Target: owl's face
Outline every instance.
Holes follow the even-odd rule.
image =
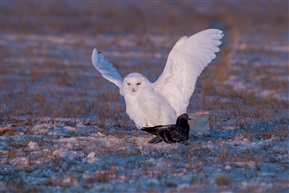
[[[138,90],[148,83],[148,79],[141,74],[137,73],[131,73],[124,78],[123,85],[124,90],[128,93],[134,95],[138,92]]]

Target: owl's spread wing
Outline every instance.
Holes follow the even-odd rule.
[[[103,77],[113,83],[118,86],[120,90],[120,94],[122,94],[123,96],[122,89],[123,80],[122,78],[114,66],[109,62],[106,59],[101,52],[99,52],[95,49],[94,48],[92,55],[92,62],[95,68],[100,72]]]
[[[218,47],[221,43],[220,39],[223,37],[223,31],[216,29],[208,29],[195,34],[190,37],[185,36],[178,40],[169,54],[167,62],[164,70],[160,77],[153,84],[155,90],[167,98],[170,104],[175,110],[178,116],[179,115],[186,112],[186,109],[189,103],[189,100],[195,88],[197,78],[201,73],[206,66],[217,56],[214,54],[220,50]]]

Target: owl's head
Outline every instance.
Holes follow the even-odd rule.
[[[124,90],[129,93],[133,95],[135,95],[138,91],[141,88],[149,83],[148,79],[141,74],[139,73],[134,72],[129,74],[124,78],[123,85]]]

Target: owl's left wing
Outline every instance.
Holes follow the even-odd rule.
[[[101,52],[99,52],[95,49],[94,48],[92,55],[92,62],[95,68],[100,72],[103,77],[113,83],[119,87],[120,93],[122,95],[123,95],[122,90],[122,84],[123,80],[122,78],[114,66],[109,62],[106,59]]]
[[[194,90],[197,78],[201,73],[206,66],[217,56],[214,54],[220,50],[218,47],[221,43],[220,39],[223,37],[223,31],[216,29],[208,29],[195,34],[189,37],[183,37],[175,44],[173,48],[169,54],[167,62],[164,70],[160,77],[153,84],[153,86],[157,92],[166,97],[171,106],[173,107],[177,115],[179,115],[186,112],[186,109],[189,103],[189,100]]]

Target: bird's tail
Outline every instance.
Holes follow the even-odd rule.
[[[141,130],[154,135],[157,135],[157,131],[159,130],[154,127],[144,127],[142,128],[141,129]]]
[[[158,130],[161,129],[165,129],[169,127],[169,126],[173,126],[171,125],[156,125],[158,126],[149,127],[145,127],[141,128],[141,130],[151,134],[158,135]]]
[[[162,138],[159,136],[158,136],[154,138],[147,143],[158,143],[162,142]]]

